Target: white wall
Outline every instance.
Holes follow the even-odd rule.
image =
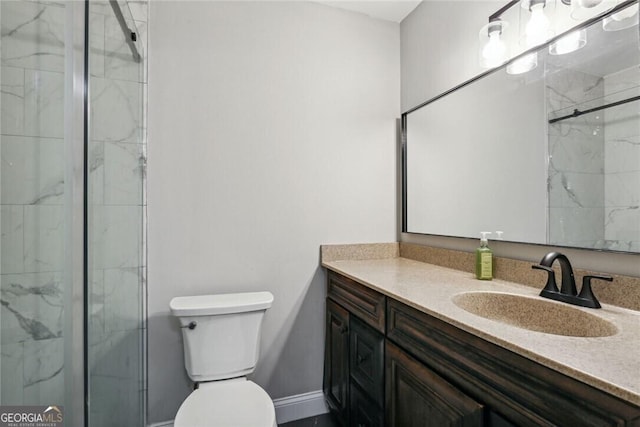
[[[498,9],[505,2],[459,1],[423,1],[401,24],[401,65],[402,91],[401,105],[403,112],[461,83],[482,71],[478,64],[478,33],[481,26],[487,22],[488,16]],[[640,265],[637,254],[623,254],[562,248],[562,252],[570,257],[574,266],[599,271],[640,276]],[[550,248],[543,246],[501,242],[492,242],[491,246],[496,255],[538,262]],[[402,233],[401,241],[424,244],[453,249],[470,251],[479,245],[477,240]]]
[[[149,225],[149,422],[171,419],[190,389],[183,366],[181,337],[176,321],[169,315],[168,304],[173,296],[262,289],[272,291],[276,301],[265,317],[262,341],[262,356],[254,378],[275,398],[317,390],[322,387],[325,277],[319,266],[319,245],[324,243],[396,241],[396,120],[400,112],[399,25],[309,2],[150,2],[148,193]]]
[[[434,1],[428,0],[423,2],[401,22],[401,104],[403,112],[444,92],[484,71],[479,65],[478,56],[478,36],[481,26],[488,22],[488,16],[504,5],[505,1]]]

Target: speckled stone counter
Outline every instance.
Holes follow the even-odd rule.
[[[576,307],[614,323],[618,330],[616,334],[606,337],[570,337],[530,331],[472,314],[455,305],[452,300],[455,295],[472,291],[504,292],[538,298],[539,289],[503,280],[483,281],[476,280],[471,273],[399,257],[398,243],[366,249],[378,259],[366,259],[365,255],[346,260],[344,247],[340,256],[336,256],[336,249],[330,246],[322,246],[322,266],[341,274],[397,300],[502,347],[632,403],[640,405],[640,312],[605,304],[598,310]],[[364,251],[367,245],[357,245]],[[555,304],[566,304],[544,299]]]

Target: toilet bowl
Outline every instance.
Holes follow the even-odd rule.
[[[198,389],[192,392],[182,404],[179,409],[174,421],[174,427],[203,427],[207,426],[224,427],[277,427],[274,406],[269,396],[261,387],[245,378],[201,383]]]
[[[258,357],[262,321],[265,311],[272,306],[273,296],[270,292],[249,292],[243,293],[180,297],[173,298],[170,303],[171,313],[179,319],[182,330],[186,372],[198,386],[181,405],[174,421],[174,427],[277,427],[273,403],[267,392],[244,376],[254,372]]]

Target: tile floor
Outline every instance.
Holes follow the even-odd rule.
[[[330,414],[325,414],[321,415],[298,420],[289,422],[281,425],[278,427],[337,427],[337,424],[333,420]]]

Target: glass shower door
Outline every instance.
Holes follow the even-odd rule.
[[[144,23],[134,21],[126,2],[90,1],[89,6],[89,91],[90,106],[87,199],[88,205],[88,366],[89,426],[144,426],[144,398],[145,394],[144,343],[145,260],[143,242],[145,155],[143,111],[144,68],[141,38]]]
[[[125,1],[62,2],[1,0],[0,5],[1,40],[0,97],[0,405],[63,405],[66,426],[143,426],[145,421],[145,273],[144,220],[145,136],[143,118],[144,69],[141,38],[145,32],[144,23],[134,21]]]
[[[28,1],[0,1],[1,54],[0,83],[0,338],[0,405],[63,405],[65,421],[72,423],[83,418],[83,404],[82,231],[83,184],[81,179],[83,143],[83,90],[76,77],[83,74],[82,43],[84,32],[83,5],[77,2],[63,3]]]

